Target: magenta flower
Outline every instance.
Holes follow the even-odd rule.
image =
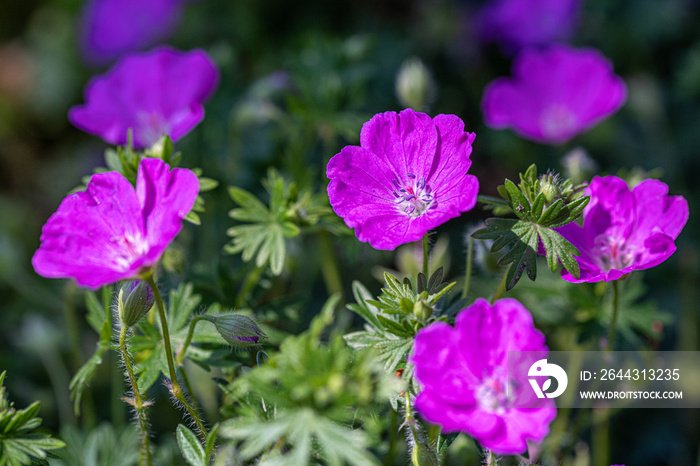
[[[581,0],[492,0],[486,4],[479,14],[478,25],[479,34],[484,41],[496,41],[509,53],[513,53],[530,46],[543,46],[570,39],[574,34],[578,24],[580,4]]]
[[[614,176],[594,177],[584,193],[591,198],[583,213],[583,226],[571,223],[555,229],[579,250],[580,256],[576,257],[580,270],[580,278],[576,279],[564,269],[562,277],[572,283],[607,281],[615,280],[633,271],[651,268],[666,260],[677,249],[674,243],[690,215],[687,202],[682,196],[668,196],[668,186],[662,182],[650,179],[644,181],[631,190],[624,180]]]
[[[81,46],[83,54],[88,61],[95,64],[108,64],[126,53],[136,52],[160,43],[172,34],[179,22],[183,6],[186,0],[92,0],[86,6],[82,14],[81,27]]]
[[[513,78],[499,78],[490,83],[485,90],[481,105],[486,125],[496,129],[511,128],[525,138],[544,143],[559,144],[567,141],[578,134],[589,129],[618,110],[626,100],[626,87],[622,79],[613,73],[612,64],[596,50],[588,48],[578,49],[556,45],[543,50],[530,49],[520,52],[513,65]]]
[[[526,379],[518,381],[508,375],[508,351],[527,351],[533,362],[546,357],[548,350],[544,335],[535,328],[531,314],[517,300],[510,298],[498,300],[492,305],[480,298],[457,315],[454,328],[443,322],[436,322],[419,331],[415,338],[413,353],[410,359],[415,364],[415,376],[423,387],[415,402],[416,409],[428,421],[440,425],[445,432],[466,432],[487,448],[499,454],[517,454],[527,450],[527,440],[539,442],[549,433],[549,423],[557,416],[553,399],[538,399]]]
[[[72,124],[85,131],[97,135],[107,142],[113,144],[127,144],[128,129],[133,130],[133,143],[135,148],[147,147],[158,141],[163,135],[168,135],[175,141],[180,139],[198,124],[204,117],[203,103],[214,91],[218,83],[218,70],[207,54],[200,50],[183,52],[163,47],[145,54],[135,54],[124,57],[105,75],[93,78],[85,88],[86,104],[71,108],[68,116]]]
[[[146,158],[140,162],[135,189],[125,177],[115,171],[93,175],[84,192],[77,192],[66,197],[42,229],[41,244],[31,261],[38,275],[50,278],[72,278],[80,285],[94,289],[121,280],[138,278],[151,271],[169,244],[181,230],[182,220],[192,208],[199,191],[198,177],[190,170],[176,168],[170,171],[170,167],[160,159]]]
[[[471,165],[470,156],[475,135],[464,131],[464,122],[454,115],[439,115],[432,119],[427,115],[407,108],[400,113],[388,112],[376,115],[362,126],[360,146],[347,146],[330,160],[327,168],[329,200],[334,210],[356,234],[359,241],[368,242],[373,248],[391,250],[402,244],[418,240],[430,230],[474,207],[478,190],[478,180],[467,172]]]

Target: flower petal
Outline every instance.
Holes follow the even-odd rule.
[[[177,235],[182,227],[182,221],[192,209],[199,191],[199,182],[197,177],[191,170],[176,168],[170,170],[168,165],[160,159],[147,158],[142,160],[138,170],[136,191],[141,208],[146,231],[147,239],[150,248],[145,259],[148,265],[155,264],[170,243]]]
[[[78,192],[67,197],[43,227],[40,246],[31,261],[37,273],[48,278],[74,278],[79,285],[95,289],[125,278],[131,278],[143,264],[141,254],[147,247],[138,199],[133,188],[126,178],[115,172],[93,175],[85,192]]]

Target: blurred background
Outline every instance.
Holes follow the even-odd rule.
[[[536,162],[541,172],[551,169],[579,176],[608,173],[632,179],[655,176],[669,185],[671,194],[686,196],[692,217],[676,242],[678,250],[668,261],[642,275],[632,299],[643,317],[632,322],[624,343],[630,348],[699,351],[698,252],[700,225],[693,219],[700,194],[700,2],[693,0],[583,0],[569,43],[598,48],[628,85],[628,101],[618,113],[564,145],[550,146],[524,140],[509,130],[497,131],[485,127],[479,106],[485,85],[496,77],[510,75],[512,53],[480,36],[476,20],[486,1],[431,0],[357,1],[201,0],[182,3],[174,26],[151,44],[166,43],[183,50],[205,49],[221,69],[221,83],[206,107],[206,119],[175,146],[183,155],[181,166],[198,168],[221,185],[204,196],[206,207],[201,226],[187,225],[170,257],[175,264],[172,282],[190,280],[204,303],[235,308],[237,292],[252,266],[225,252],[226,230],[235,224],[226,213],[235,206],[225,188],[234,185],[258,194],[265,193],[260,182],[270,167],[314,193],[325,193],[325,163],[346,144],[358,144],[361,125],[377,112],[402,110],[411,100],[397,92],[397,76],[411,64],[422,63],[430,79],[422,111],[457,114],[476,135],[471,172],[479,177],[482,194],[496,195],[496,187]],[[68,390],[69,380],[93,351],[97,337],[85,322],[84,293],[66,280],[46,280],[35,274],[29,261],[39,245],[41,227],[66,194],[103,163],[106,143],[69,125],[67,109],[83,102],[83,87],[92,76],[105,72],[112,63],[90,60],[81,45],[87,5],[79,0],[0,0],[0,370],[7,370],[6,387],[18,408],[40,399],[44,428],[89,444],[109,421],[116,446],[133,438],[118,439],[119,428],[129,423],[127,409],[110,394],[124,386],[109,353],[89,391],[81,419],[74,416]],[[700,410],[644,410],[617,412],[605,429],[612,462],[629,465],[700,465]],[[287,244],[287,263],[282,277],[261,276],[258,304],[284,316],[275,324],[289,334],[303,330],[334,286],[323,270],[322,255],[310,235]],[[375,266],[407,271],[412,260],[410,246],[395,253],[375,251],[346,232],[330,241],[337,257],[345,302],[352,302],[350,283],[358,278],[376,293],[380,287]],[[547,335],[573,319],[580,335],[599,322],[570,310],[560,310],[523,280],[520,294]],[[440,260],[455,278],[464,273],[465,234],[489,214],[477,209],[441,227],[436,237],[448,245]],[[593,412],[579,414],[583,426],[567,447],[566,458],[588,465],[596,441]],[[171,433],[157,440],[167,446],[178,416],[166,401],[153,417],[154,429]],[[558,287],[561,281],[541,267],[542,287]],[[344,329],[361,324],[348,313],[341,316],[338,325]],[[491,286],[488,259],[478,255],[485,283]],[[549,339],[551,349],[567,349],[556,337]],[[165,454],[162,464],[180,464]],[[460,465],[459,450],[448,461]],[[394,464],[407,463],[399,454]]]

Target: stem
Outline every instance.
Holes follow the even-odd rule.
[[[152,276],[150,276],[147,281],[155,296],[163,333],[163,339],[171,381],[171,391],[177,400],[181,402],[189,414],[195,422],[203,439],[206,439],[208,434],[199,416],[191,406],[187,400],[179,385],[176,374],[173,358],[173,354],[171,346],[169,332],[163,302],[160,294]]]
[[[467,298],[469,290],[472,273],[472,267],[474,247],[474,239],[469,235],[467,243],[467,255],[466,264],[465,281],[462,293],[462,299]]]
[[[321,252],[321,270],[328,295],[339,293],[342,301],[343,298],[343,288],[342,281],[336,258],[335,252],[332,246],[329,234],[326,230],[321,230],[318,235]]]
[[[505,270],[501,281],[491,301],[491,304],[495,303],[495,301],[501,298],[505,290],[506,286],[506,280],[509,270],[512,265],[511,263]]]
[[[429,243],[428,234],[427,232],[423,238],[423,263],[422,272],[428,280],[429,264]]]
[[[140,453],[140,464],[151,465],[150,442],[148,434],[148,427],[146,411],[146,407],[141,396],[133,369],[130,357],[126,347],[126,341],[127,327],[122,324],[119,339],[119,345],[132,389],[133,396],[134,396],[132,405],[136,412],[139,423],[140,431],[143,447]]]
[[[485,465],[488,466],[496,466],[496,461],[495,463],[496,458],[494,454],[493,454],[491,450],[486,449],[485,452],[485,461],[486,461]]]
[[[191,342],[193,335],[195,326],[197,322],[204,320],[209,320],[205,317],[207,316],[199,315],[192,318],[189,328],[187,336],[183,346],[176,358],[175,362],[178,367],[182,366],[186,352]]]
[[[255,284],[258,282],[259,278],[266,266],[265,264],[261,266],[258,266],[249,273],[244,283],[241,288],[236,300],[236,307],[241,309],[245,305],[247,296],[252,290]]]
[[[613,280],[613,311],[611,324],[608,337],[607,351],[612,351],[614,343],[616,332],[616,327],[618,315],[619,303],[619,289],[618,280]]]

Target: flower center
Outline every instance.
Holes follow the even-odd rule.
[[[146,146],[150,146],[158,142],[163,135],[170,133],[170,125],[167,119],[159,113],[150,111],[148,112],[142,112],[138,114],[138,129],[140,138]]]
[[[411,217],[418,217],[422,215],[433,205],[434,197],[431,191],[431,187],[426,184],[426,180],[422,177],[417,179],[416,175],[407,172],[408,183],[404,184],[400,183],[395,177],[392,181],[393,186],[392,193],[395,199],[395,203],[398,209]]]
[[[134,236],[128,233],[123,236],[116,236],[111,238],[110,241],[115,244],[116,248],[115,249],[114,261],[119,268],[123,270],[128,270],[137,259],[147,252],[148,248],[148,245],[142,236],[138,234]]]
[[[577,119],[575,115],[570,109],[563,105],[559,104],[553,104],[546,108],[543,112],[540,120],[543,134],[547,137],[553,139],[566,138],[577,126]]]
[[[494,412],[501,415],[511,404],[513,396],[509,397],[508,383],[505,375],[498,371],[489,377],[485,377],[477,388],[475,393],[476,399],[480,406],[487,411]],[[514,389],[509,391],[513,393]]]
[[[604,234],[600,234],[594,240],[594,245],[597,250],[598,264],[606,273],[612,269],[622,270],[632,264],[636,260],[635,247],[632,245],[627,245],[623,240]]]

